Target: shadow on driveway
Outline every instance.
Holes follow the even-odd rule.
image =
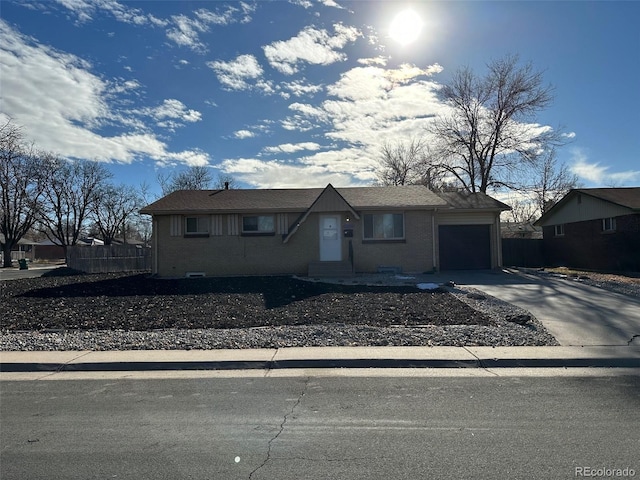
[[[640,298],[613,292],[585,284],[570,278],[555,278],[507,270],[502,272],[451,272],[450,277],[457,283],[479,289],[495,297],[526,309],[536,316],[557,339],[561,345],[608,345],[625,346],[633,343],[634,336],[640,334]]]

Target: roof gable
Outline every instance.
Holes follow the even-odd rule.
[[[640,212],[640,188],[636,187],[629,188],[610,188],[576,189],[570,191],[557,203],[534,223],[538,226],[544,226],[585,221],[631,214]]]
[[[282,242],[287,243],[290,238],[294,235],[300,226],[308,217],[312,212],[331,212],[348,210],[353,215],[356,220],[360,218],[356,211],[353,208],[331,184],[328,184],[326,188],[320,193],[316,199],[303,215],[296,222],[294,226],[284,238]]]

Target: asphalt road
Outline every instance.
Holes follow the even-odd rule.
[[[604,376],[600,377],[390,378],[218,378],[139,380],[4,381],[0,383],[1,458],[0,476],[3,480],[24,479],[310,479],[549,479],[576,478],[576,469],[631,469],[640,477],[640,376]]]

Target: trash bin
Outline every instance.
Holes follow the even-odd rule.
[[[19,259],[18,261],[20,270],[26,270],[28,269],[27,260],[25,259]]]

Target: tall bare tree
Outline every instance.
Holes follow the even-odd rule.
[[[95,199],[91,206],[91,212],[97,228],[106,246],[111,245],[114,239],[120,234],[126,239],[126,229],[128,220],[133,216],[134,212],[142,207],[142,202],[137,192],[126,185],[117,185],[107,184],[101,188],[95,197]]]
[[[178,173],[173,173],[166,175],[159,174],[157,178],[161,188],[163,196],[178,190],[201,190],[211,188],[213,179],[210,168],[205,166],[193,166]]]
[[[36,220],[44,183],[41,173],[38,155],[34,152],[33,147],[26,144],[21,128],[9,120],[0,127],[0,232],[5,237],[2,244],[3,258],[3,267],[11,267],[11,250],[31,228]]]
[[[49,239],[62,246],[66,254],[67,247],[77,243],[92,207],[99,197],[111,175],[103,164],[90,161],[68,161],[51,154],[46,158],[47,170],[49,177],[44,193],[44,207],[41,211],[40,222],[43,228],[43,232]]]
[[[379,185],[399,185],[422,184],[433,190],[443,189],[445,171],[434,164],[430,161],[429,148],[423,139],[412,138],[408,141],[386,142],[382,147],[380,153],[379,167],[377,173]]]
[[[450,113],[436,118],[430,129],[435,138],[434,151],[440,160],[437,165],[445,170],[459,182],[464,189],[470,192],[486,192],[488,188],[520,187],[523,171],[539,158],[538,152],[563,143],[561,132],[535,123],[536,115],[552,103],[552,86],[544,85],[542,73],[533,69],[531,64],[520,65],[518,56],[511,55],[489,63],[486,76],[479,76],[469,68],[462,68],[456,72],[450,82],[441,89],[440,95],[450,108]]]
[[[526,188],[533,194],[533,199],[540,215],[543,215],[551,207],[567,194],[571,189],[578,188],[580,184],[577,175],[571,173],[566,164],[559,164],[556,157],[556,152],[554,148],[550,150],[545,151],[535,163],[532,173],[533,183]]]
[[[571,172],[565,164],[558,163],[555,150],[551,149],[541,153],[528,171],[528,180],[524,187],[514,192],[514,197],[508,202],[512,209],[508,214],[513,221],[521,223],[531,222],[537,219],[562,198],[572,189],[579,187],[579,178]]]

